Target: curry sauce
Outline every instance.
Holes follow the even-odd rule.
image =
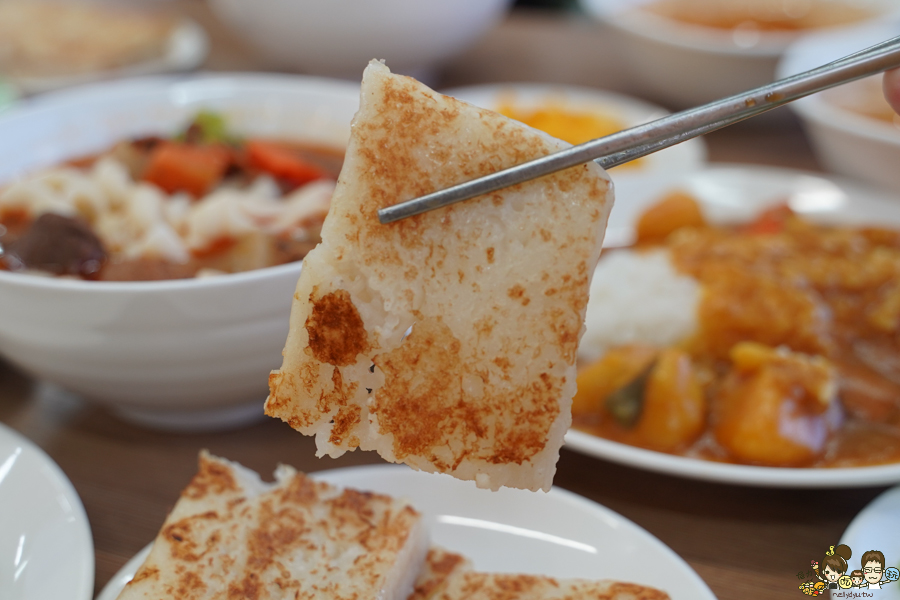
[[[900,232],[885,229],[822,226],[809,222],[782,206],[768,211],[754,222],[743,227],[713,227],[696,221],[698,213],[680,194],[648,213],[639,232],[639,247],[666,247],[677,270],[696,279],[701,289],[696,333],[676,348],[614,348],[599,363],[585,367],[579,375],[579,391],[573,407],[575,427],[609,439],[658,450],[719,461],[776,466],[856,466],[900,461]],[[610,369],[618,369],[620,380],[636,380],[621,369],[646,372],[641,415],[633,425],[620,418],[609,390],[588,397],[591,379],[607,377]],[[664,236],[665,223],[678,223],[672,212],[683,214],[679,224]],[[700,409],[702,425],[684,415],[696,415]]]

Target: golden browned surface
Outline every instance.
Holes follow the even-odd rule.
[[[578,427],[625,443],[723,461],[774,466],[855,466],[900,461],[900,382],[900,233],[883,229],[819,226],[797,217],[778,207],[744,228],[689,227],[676,231],[664,241],[678,269],[696,278],[703,288],[698,310],[699,330],[684,346],[692,359],[694,376],[705,383],[705,425],[666,447],[660,447],[658,434],[652,439],[639,435],[647,422],[628,429],[604,414],[603,400],[579,400],[580,414],[574,419]],[[655,409],[645,396],[643,421],[657,420],[656,427],[674,424],[670,412]],[[663,394],[669,403],[679,402],[674,385]]]
[[[278,484],[262,484],[253,473],[204,453],[200,459],[200,469],[164,523],[147,560],[118,598],[122,600],[167,598],[172,600],[231,599],[257,600],[286,598],[358,600],[374,598],[395,583],[398,570],[416,569],[414,546],[420,545],[419,514],[410,506],[386,496],[352,490],[340,490],[284,467],[277,473]]]
[[[354,362],[357,355],[368,350],[364,325],[346,290],[338,290],[318,297],[313,303],[312,309],[305,325],[309,338],[309,349],[314,357],[319,361],[337,366],[346,366]]]
[[[438,547],[431,547],[428,552],[425,562],[415,582],[413,592],[407,600],[432,600],[446,585],[449,578],[470,568],[468,561],[464,556],[450,552]]]
[[[507,574],[495,574],[472,572],[464,572],[451,577],[445,589],[434,597],[434,600],[624,600],[666,600],[670,597],[664,592],[656,589],[634,584],[612,581],[560,580],[542,576]]]
[[[590,276],[596,263],[610,205],[608,180],[596,165],[584,165],[484,197],[385,226],[377,222],[377,209],[560,149],[564,144],[499,115],[437,94],[412,79],[392,75],[381,63],[372,63],[363,77],[361,109],[356,116],[344,166],[322,234],[323,243],[306,258],[295,296],[283,367],[272,374],[266,411],[306,434],[316,434],[320,454],[336,456],[351,448],[374,449],[387,459],[430,471],[446,472],[494,489],[502,485],[535,489],[549,487],[562,438],[569,421],[569,403],[574,390],[574,358],[582,326]]]

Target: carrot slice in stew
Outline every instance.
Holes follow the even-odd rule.
[[[221,180],[231,160],[231,152],[225,147],[213,145],[195,145],[165,141],[153,150],[142,179],[158,186],[168,193],[185,191],[197,198],[202,197]]]
[[[246,144],[246,152],[251,165],[261,170],[299,186],[314,180],[328,177],[327,172],[319,166],[305,160],[289,147],[278,143],[259,140],[249,140]]]

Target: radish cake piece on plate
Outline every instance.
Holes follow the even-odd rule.
[[[276,472],[276,483],[264,483],[253,471],[202,452],[199,470],[167,518],[146,561],[117,598],[127,600],[251,598],[258,600],[293,598],[332,600],[405,600],[411,592],[427,550],[427,532],[420,514],[406,503],[383,495],[338,488],[312,479],[283,465]]]
[[[539,575],[477,572],[473,570],[469,561],[464,556],[433,546],[428,552],[425,564],[415,584],[415,591],[407,600],[669,600],[669,596],[661,590],[636,584],[610,580],[558,579]]]

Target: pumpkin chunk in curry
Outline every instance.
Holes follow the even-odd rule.
[[[781,205],[767,210],[751,223],[735,227],[710,226],[703,220],[696,201],[679,192],[647,211],[639,223],[635,250],[664,249],[678,273],[696,279],[700,289],[695,333],[671,348],[640,344],[610,348],[596,363],[582,366],[573,406],[574,426],[595,435],[654,450],[724,462],[789,467],[845,467],[900,462],[900,232],[876,227],[826,226],[810,222]]]

